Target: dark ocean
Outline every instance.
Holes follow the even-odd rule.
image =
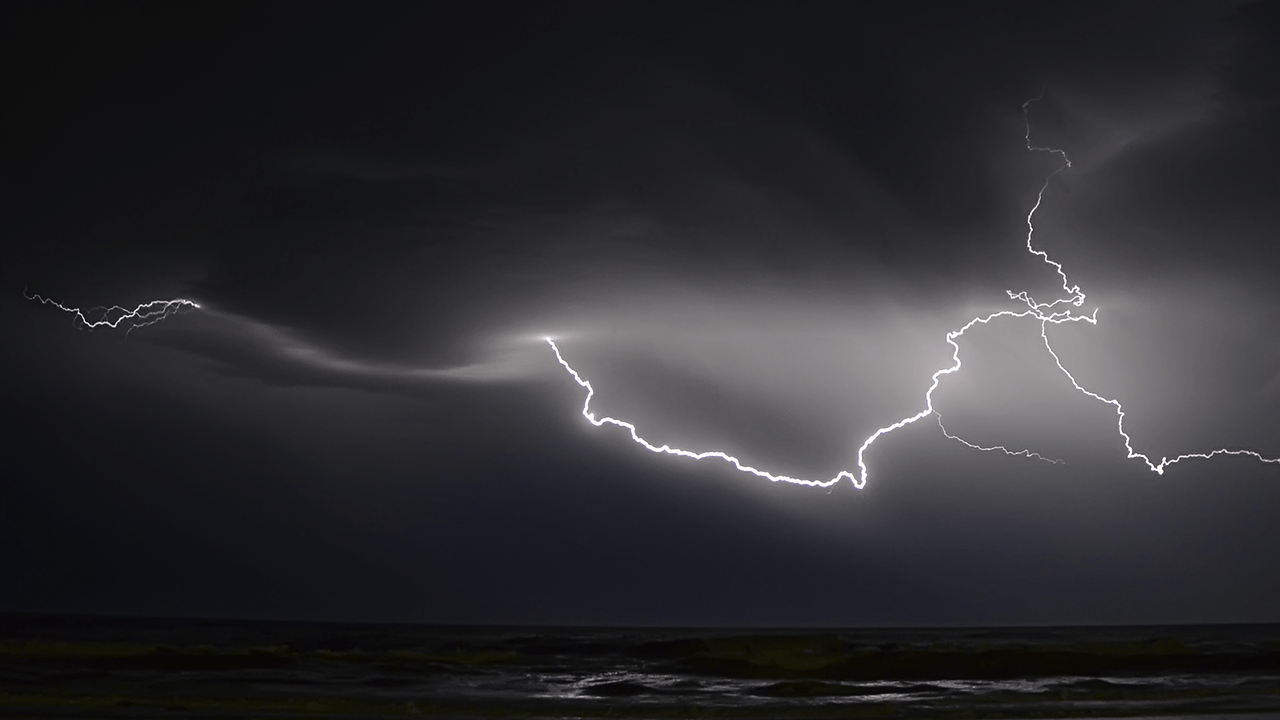
[[[873,717],[878,718],[1280,717],[1280,625],[1059,628],[780,630],[477,627],[0,615],[0,714],[8,717],[283,718],[348,718],[386,716],[568,718],[728,717],[737,718]]]

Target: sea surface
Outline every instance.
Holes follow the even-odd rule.
[[[1280,625],[1151,626],[1147,627],[787,630],[477,627],[0,615],[0,715],[8,717],[281,718],[347,718],[416,715],[435,717],[610,718],[689,717],[774,718],[876,717],[880,718],[1280,717]]]

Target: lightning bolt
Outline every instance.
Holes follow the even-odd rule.
[[[54,300],[35,294],[28,294],[24,289],[24,297],[29,300],[38,301],[43,304],[52,306],[72,315],[74,322],[91,330],[103,327],[114,329],[119,328],[122,324],[126,326],[126,334],[137,328],[155,324],[172,315],[193,309],[200,309],[200,305],[192,300],[181,298],[165,300],[156,300],[140,304],[131,309],[120,306],[103,307],[99,306],[85,310],[64,305]]]
[[[932,415],[936,416],[943,435],[970,448],[986,452],[1001,452],[1009,456],[1030,458],[1053,463],[1063,462],[1029,450],[1012,450],[1002,445],[982,446],[949,433],[933,405],[933,394],[945,376],[958,372],[962,368],[959,340],[970,328],[1004,318],[1033,318],[1039,321],[1041,338],[1053,361],[1077,391],[1095,400],[1114,406],[1117,416],[1117,431],[1123,439],[1129,459],[1141,459],[1152,472],[1162,475],[1168,466],[1186,459],[1208,459],[1222,455],[1248,456],[1265,463],[1280,464],[1280,458],[1268,458],[1253,450],[1223,448],[1201,453],[1188,453],[1154,463],[1149,456],[1135,451],[1123,425],[1125,414],[1119,400],[1105,397],[1082,386],[1063,364],[1049,341],[1048,325],[1081,322],[1097,325],[1097,308],[1088,314],[1072,310],[1083,306],[1086,296],[1078,286],[1071,283],[1062,264],[1034,245],[1034,216],[1041,206],[1052,179],[1073,165],[1064,150],[1032,144],[1029,110],[1032,103],[1041,100],[1040,96],[1022,103],[1025,131],[1024,140],[1028,151],[1049,153],[1060,158],[1060,165],[1047,175],[1026,218],[1026,250],[1053,268],[1060,279],[1065,295],[1048,302],[1038,302],[1026,291],[1006,291],[1008,298],[1025,306],[1023,310],[1005,310],[973,318],[958,329],[947,333],[944,340],[953,347],[952,364],[934,373],[924,397],[924,408],[917,413],[880,428],[864,440],[857,452],[858,475],[844,469],[828,480],[805,479],[769,472],[744,464],[737,458],[721,451],[690,451],[666,445],[655,445],[641,436],[634,424],[611,417],[597,418],[590,408],[595,388],[566,361],[552,338],[545,338],[559,362],[578,384],[587,390],[581,414],[594,426],[613,425],[627,430],[633,441],[650,451],[698,460],[717,459],[731,464],[739,471],[774,481],[817,487],[830,487],[846,477],[859,489],[865,487],[869,472],[865,459],[866,453],[877,439]]]
[[[1026,291],[1006,291],[1009,300],[1019,302],[1023,309],[1000,311],[971,319],[961,327],[946,334],[945,341],[952,346],[952,364],[935,372],[925,393],[923,410],[876,430],[862,442],[856,454],[857,473],[844,469],[828,480],[813,480],[777,474],[744,464],[740,459],[719,450],[694,451],[654,444],[641,436],[633,423],[607,416],[598,418],[590,407],[595,388],[566,361],[552,337],[545,338],[559,363],[587,393],[581,414],[594,426],[613,425],[627,430],[633,441],[652,452],[699,460],[716,459],[729,463],[739,471],[772,481],[827,488],[847,478],[859,489],[864,487],[870,473],[864,457],[878,438],[934,415],[944,436],[973,449],[1054,463],[1063,462],[1027,449],[1013,450],[1003,445],[982,446],[948,432],[933,404],[933,394],[945,376],[956,373],[962,368],[959,339],[971,328],[1001,319],[1033,318],[1039,322],[1042,341],[1053,362],[1077,391],[1094,400],[1113,406],[1117,416],[1117,431],[1124,442],[1128,459],[1140,459],[1152,471],[1160,475],[1171,465],[1189,459],[1210,459],[1222,455],[1248,456],[1264,463],[1280,464],[1280,458],[1269,458],[1253,450],[1225,448],[1161,458],[1159,463],[1134,449],[1130,435],[1124,429],[1125,412],[1120,402],[1083,387],[1063,363],[1049,341],[1048,326],[1079,322],[1097,325],[1097,308],[1087,314],[1079,310],[1087,298],[1078,285],[1072,285],[1062,264],[1034,245],[1034,218],[1054,177],[1073,166],[1065,150],[1032,144],[1029,107],[1041,97],[1035,97],[1022,104],[1027,151],[1053,154],[1062,162],[1046,176],[1026,217],[1026,250],[1050,266],[1059,277],[1064,295],[1048,302],[1039,302]],[[24,298],[54,307],[73,316],[73,322],[90,329],[127,327],[126,333],[140,327],[156,324],[172,315],[202,308],[196,301],[183,298],[150,301],[131,308],[116,306],[79,309],[24,290]],[[348,370],[367,368],[361,363],[334,360],[326,355],[326,363]],[[294,353],[310,358],[318,352],[310,347]]]
[[[720,451],[695,452],[672,447],[666,444],[657,446],[640,436],[634,424],[610,417],[597,418],[594,412],[590,411],[590,402],[594,395],[594,389],[591,383],[580,375],[563,357],[553,338],[547,337],[546,341],[550,346],[559,362],[579,385],[586,389],[587,393],[582,412],[583,416],[595,426],[612,425],[628,430],[633,440],[651,452],[667,454],[699,460],[715,458],[732,464],[737,470],[776,482],[782,482],[817,487],[829,487],[847,477],[860,487],[859,480],[847,471],[842,471],[830,480],[810,480],[772,473],[744,464],[737,458]]]

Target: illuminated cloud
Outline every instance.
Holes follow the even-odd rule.
[[[1161,476],[1126,451],[1115,407],[1078,391],[1053,357],[1088,391],[1122,402],[1131,447],[1152,460],[1226,447],[1280,454],[1280,335],[1275,8],[1265,3],[1107,3],[1009,8],[943,2],[919,5],[812,4],[664,14],[647,6],[590,5],[563,16],[542,5],[500,13],[459,4],[297,14],[266,5],[173,9],[23,7],[14,61],[15,153],[7,160],[5,397],[19,477],[3,484],[0,607],[147,614],[487,622],[846,625],[1274,620],[1280,580],[1277,467],[1241,456],[1175,464]],[[595,389],[589,411],[632,423],[652,445],[725,452],[747,465],[800,479],[858,475],[858,449],[881,428],[930,408],[935,412],[874,440],[866,487],[807,488],[746,476],[727,464],[644,453],[621,427],[595,428],[580,416],[586,391],[558,364],[546,337]],[[202,307],[133,331],[87,328],[59,309],[23,298],[23,287],[68,306],[190,297]],[[1035,145],[1066,149],[1075,167],[1054,176],[1035,215],[1035,241],[1089,297],[1078,309],[1052,266],[1026,251],[1026,214],[1060,157],[1026,151],[1020,103],[1044,90],[1032,113]],[[1093,319],[1042,326],[1033,314],[973,325],[959,341],[962,364],[926,398],[931,375],[955,363],[947,335],[979,316],[1032,309],[1004,290]],[[974,451],[969,445],[1039,454],[1055,463]]]

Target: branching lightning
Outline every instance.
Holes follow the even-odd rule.
[[[698,460],[717,459],[733,465],[737,470],[772,481],[819,487],[830,487],[846,477],[859,489],[865,486],[869,472],[864,455],[878,438],[934,414],[944,436],[973,449],[1057,463],[1063,462],[1029,450],[1012,450],[1002,445],[982,446],[949,433],[933,405],[933,394],[944,376],[958,372],[962,366],[958,341],[971,327],[1003,318],[1033,318],[1039,321],[1041,338],[1053,361],[1077,391],[1095,400],[1114,406],[1117,414],[1117,431],[1123,439],[1129,459],[1141,459],[1152,472],[1162,475],[1168,466],[1186,459],[1208,459],[1221,455],[1248,456],[1265,463],[1280,464],[1280,458],[1268,458],[1253,450],[1223,448],[1201,453],[1183,454],[1154,463],[1148,455],[1135,451],[1123,425],[1125,414],[1119,400],[1105,397],[1083,387],[1065,367],[1049,341],[1048,325],[1081,322],[1097,325],[1097,308],[1088,314],[1072,309],[1083,307],[1086,297],[1078,285],[1072,285],[1062,265],[1034,245],[1034,216],[1041,206],[1053,177],[1073,166],[1065,150],[1032,145],[1029,109],[1036,97],[1022,104],[1026,146],[1029,151],[1050,153],[1061,158],[1061,164],[1046,177],[1026,218],[1026,250],[1052,267],[1060,278],[1065,295],[1048,302],[1038,302],[1026,291],[1005,291],[1009,298],[1026,306],[1023,310],[1006,310],[974,318],[958,329],[947,333],[944,340],[953,347],[952,364],[934,373],[924,397],[924,408],[917,413],[880,428],[864,440],[857,452],[858,474],[843,470],[828,480],[813,480],[772,473],[744,464],[737,458],[721,451],[692,451],[652,443],[641,436],[633,423],[609,417],[597,418],[590,408],[595,388],[566,362],[553,338],[546,338],[558,361],[580,386],[587,390],[582,411],[583,416],[596,427],[608,424],[627,429],[633,441],[650,451]]]
[[[137,328],[155,324],[172,315],[189,310],[200,309],[201,305],[191,300],[182,298],[152,301],[140,304],[131,309],[118,306],[103,307],[99,306],[85,310],[64,305],[54,300],[35,294],[29,294],[24,291],[24,297],[29,300],[34,300],[57,308],[73,316],[73,322],[92,330],[103,327],[116,329],[124,324],[127,333]]]
[[[868,480],[867,452],[880,437],[934,415],[943,435],[972,449],[1055,463],[1063,462],[1027,449],[1014,450],[1002,445],[983,446],[949,433],[933,403],[933,394],[944,377],[958,372],[962,366],[959,341],[969,329],[1001,319],[1031,318],[1039,322],[1041,340],[1056,366],[1079,393],[1115,408],[1118,433],[1124,441],[1128,459],[1139,459],[1152,471],[1162,476],[1167,467],[1187,459],[1209,459],[1223,455],[1248,456],[1264,463],[1280,464],[1280,458],[1269,458],[1253,450],[1225,448],[1161,458],[1159,462],[1135,450],[1124,425],[1125,413],[1120,402],[1085,388],[1065,366],[1050,342],[1048,326],[1080,322],[1097,325],[1097,308],[1088,314],[1081,310],[1086,298],[1078,285],[1072,285],[1063,266],[1034,245],[1034,218],[1054,177],[1073,166],[1064,150],[1032,144],[1029,109],[1038,97],[1022,104],[1026,150],[1056,155],[1062,162],[1046,177],[1026,218],[1026,250],[1051,267],[1061,280],[1062,296],[1047,302],[1039,302],[1026,291],[1006,291],[1009,300],[1018,302],[1021,307],[975,317],[959,328],[946,333],[945,341],[952,346],[951,364],[933,373],[920,411],[876,430],[861,443],[856,454],[857,471],[842,470],[828,480],[814,480],[773,473],[753,467],[720,450],[694,451],[653,443],[641,436],[635,424],[611,417],[597,417],[590,407],[595,388],[566,361],[552,338],[545,338],[559,363],[587,393],[581,410],[584,417],[595,426],[613,425],[627,430],[633,441],[649,451],[699,460],[716,459],[732,464],[736,470],[773,481],[817,487],[831,487],[846,477],[860,490]],[[201,309],[201,305],[191,299],[179,298],[142,303],[130,309],[121,306],[95,307],[84,310],[24,291],[24,298],[54,307],[73,316],[73,322],[88,329],[125,327],[127,333],[186,311]],[[333,357],[316,348],[290,341],[287,348],[289,356],[345,372],[369,372],[374,366]],[[441,376],[464,374],[452,369],[436,373]]]

